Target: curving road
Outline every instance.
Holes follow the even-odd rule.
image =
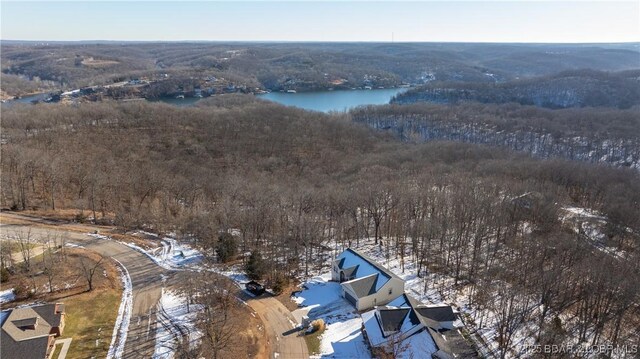
[[[110,228],[88,225],[68,224],[55,221],[3,212],[0,220],[3,224],[0,228],[0,238],[4,238],[13,232],[31,230],[32,235],[39,237],[44,237],[48,234],[54,234],[66,237],[67,243],[75,243],[97,252],[104,256],[115,258],[127,268],[132,281],[133,306],[123,358],[148,358],[152,356],[155,346],[156,306],[161,296],[162,280],[161,274],[167,275],[167,271],[157,265],[145,255],[115,241],[97,238],[84,234],[96,231],[105,232]],[[21,224],[5,224],[3,218],[13,219],[30,223]]]
[[[163,278],[171,278],[171,273],[158,265],[145,255],[127,246],[111,240],[95,238],[86,234],[97,231],[103,234],[108,233],[112,228],[99,226],[72,224],[10,213],[2,212],[0,216],[0,238],[4,238],[13,231],[17,231],[30,229],[33,235],[43,237],[50,233],[64,236],[68,242],[79,244],[104,256],[116,258],[128,271],[133,285],[133,306],[123,358],[151,358],[155,347],[156,310],[163,285]],[[264,295],[258,298],[251,297],[241,290],[238,297],[244,300],[256,313],[263,322],[271,350],[271,358],[286,359],[302,359],[310,357],[303,337],[297,336],[297,331],[293,330],[295,319],[287,308],[275,298]],[[2,218],[12,219],[29,223],[4,224]]]

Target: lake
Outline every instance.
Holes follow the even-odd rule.
[[[338,111],[345,111],[358,106],[365,105],[377,105],[388,104],[392,97],[399,93],[407,90],[407,88],[391,88],[389,89],[355,90],[321,91],[297,93],[273,92],[264,94],[256,95],[259,98],[279,103],[288,106],[298,107],[303,109],[323,112]],[[198,102],[201,98],[188,97],[186,98],[163,98],[151,101],[158,101],[181,107],[187,106],[191,106]],[[38,94],[14,100],[7,101],[6,104],[15,103],[29,103],[34,100],[43,100],[49,95],[45,94]]]
[[[6,107],[12,106],[10,105],[14,104],[30,104],[34,101],[43,101],[50,96],[49,95],[48,93],[41,93],[39,94],[28,95],[17,99],[13,99],[7,100],[2,104]]]
[[[324,112],[337,111],[345,111],[358,106],[365,105],[377,105],[388,104],[392,97],[399,93],[408,90],[405,88],[393,88],[389,89],[359,90],[347,90],[294,93],[274,92],[258,95],[257,97],[282,104],[288,106],[292,106],[304,109]]]

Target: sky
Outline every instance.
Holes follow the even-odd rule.
[[[66,2],[54,1],[31,2],[2,0],[0,4],[0,39],[7,40],[72,41],[77,40],[176,41],[320,41],[397,42],[548,42],[561,43],[608,42],[640,42],[640,0],[622,2],[606,1],[471,1],[313,1],[303,0],[283,2],[265,0],[259,1],[70,1]]]

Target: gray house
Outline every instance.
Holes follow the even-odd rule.
[[[338,256],[332,263],[332,280],[341,283],[342,291],[342,296],[355,306],[357,310],[362,311],[381,305],[387,304],[404,293],[404,281],[375,261],[363,254],[353,249],[347,249]]]

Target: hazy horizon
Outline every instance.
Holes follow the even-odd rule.
[[[66,42],[71,41],[100,42],[312,42],[453,43],[574,44],[607,43],[640,43],[640,4],[634,1],[614,2],[565,1],[561,2],[539,1],[427,1],[415,2],[393,1],[378,2],[296,1],[285,2],[265,1],[212,2],[204,1],[186,2],[164,1],[61,2],[55,1],[34,2],[2,1],[2,21],[0,38],[4,41]]]

